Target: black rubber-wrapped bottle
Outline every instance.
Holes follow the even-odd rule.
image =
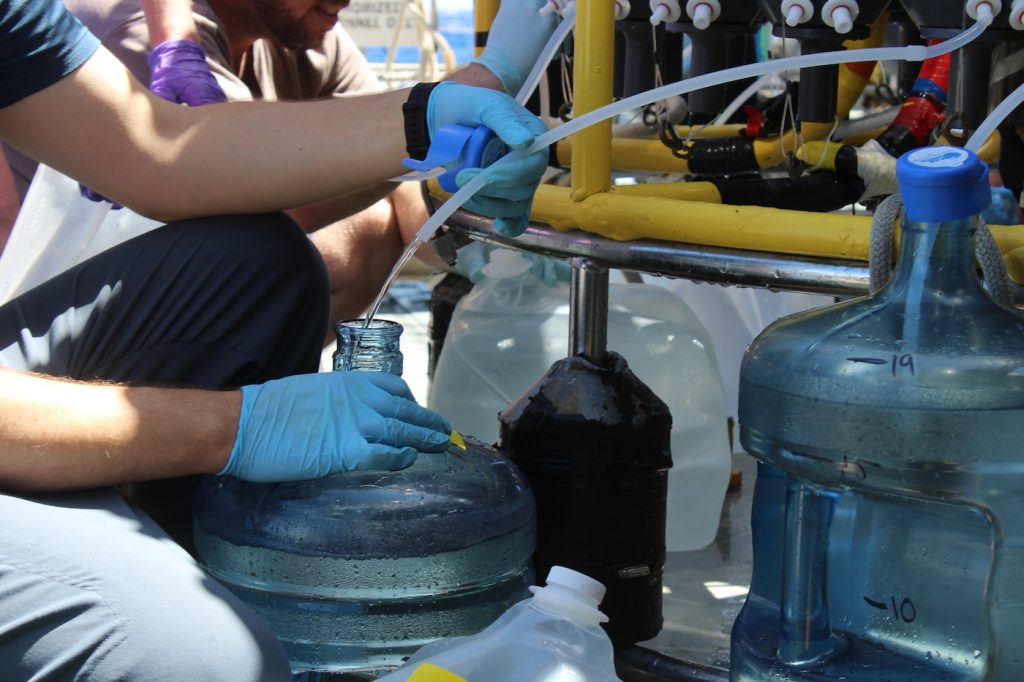
[[[624,358],[610,351],[599,365],[581,355],[559,361],[500,416],[500,447],[520,466],[534,490],[538,516],[538,541],[533,564],[538,575],[545,575],[552,565],[567,566],[601,582],[609,588],[600,608],[610,617],[605,627],[617,649],[654,637],[662,626],[662,581],[665,558],[665,528],[667,473],[671,466],[670,437],[672,419],[667,405],[629,370]]]

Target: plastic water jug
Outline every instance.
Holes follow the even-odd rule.
[[[698,549],[710,544],[716,533],[731,466],[723,389],[710,337],[690,308],[674,293],[654,285],[612,284],[609,288],[608,348],[624,356],[634,374],[668,404],[673,420],[666,543],[669,551]],[[530,262],[518,251],[495,249],[483,271],[485,278],[457,304],[430,388],[428,405],[448,417],[456,429],[490,444],[498,438],[498,413],[513,402],[557,361],[568,356],[570,288],[563,282],[550,287],[533,275]]]
[[[501,453],[468,438],[464,448],[454,445],[444,453],[420,453],[414,465],[400,471],[356,471],[320,479],[274,484],[256,484],[224,477],[208,477],[200,489],[195,515],[195,542],[202,566],[268,621],[286,647],[295,673],[390,670],[424,644],[441,638],[478,632],[527,594],[534,577],[529,563],[535,544],[535,509],[532,493],[518,468]],[[365,330],[362,320],[338,323],[337,367],[401,372],[402,357],[397,345],[402,325],[377,319]]]
[[[533,597],[514,606],[481,633],[437,642],[417,651],[403,668],[382,678],[379,682],[619,682],[614,669],[612,643],[598,624],[608,620],[598,608],[604,593],[604,585],[578,572],[559,566],[551,568],[545,587],[531,587]]]
[[[897,267],[891,282],[877,294],[786,318],[769,327],[749,348],[741,370],[740,409],[742,444],[760,460],[753,510],[754,569],[750,593],[732,631],[731,674],[734,680],[1024,680],[1024,319],[1018,311],[992,301],[976,275],[973,238],[979,214],[990,201],[986,166],[973,154],[960,148],[932,147],[909,152],[898,160],[897,173],[905,205]]]

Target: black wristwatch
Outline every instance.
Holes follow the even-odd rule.
[[[431,142],[427,120],[427,106],[430,94],[439,83],[433,82],[431,83],[420,83],[414,86],[402,108],[404,117],[404,127],[407,152],[410,158],[418,160],[425,159]]]

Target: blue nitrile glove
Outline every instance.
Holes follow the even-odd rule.
[[[441,126],[451,124],[470,126],[488,126],[510,149],[517,150],[527,148],[537,136],[547,131],[545,124],[507,95],[493,90],[444,81],[438,84],[432,91],[428,100],[426,116],[429,134],[433,137]],[[469,210],[496,218],[495,225],[497,231],[508,236],[519,236],[527,226],[534,193],[548,163],[548,151],[542,150],[516,161],[498,162],[486,171],[488,181],[464,206]],[[456,181],[460,188],[483,170],[478,168],[467,168],[457,174]]]
[[[210,70],[205,53],[198,44],[190,40],[165,41],[154,48],[146,58],[151,73],[149,88],[155,94],[170,102],[192,106],[199,106],[226,101],[226,96]]]
[[[509,95],[516,96],[540,55],[543,48],[558,24],[558,16],[554,14],[542,16],[538,13],[547,4],[547,0],[502,0],[497,13],[489,31],[484,51],[474,62],[482,65],[494,74],[501,82]]]
[[[242,404],[236,440],[227,464],[220,473],[256,482],[273,482],[310,479],[353,470],[398,470],[413,464],[417,451],[440,452],[448,446],[451,426],[442,416],[417,404],[403,378],[382,372],[352,371],[300,375],[242,388]]]
[[[982,216],[989,224],[1006,225],[1015,225],[1019,223],[1019,207],[1013,192],[1004,186],[993,186],[991,189],[992,203],[983,211]]]

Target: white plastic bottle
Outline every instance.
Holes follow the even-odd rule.
[[[600,625],[608,619],[598,608],[606,590],[601,583],[568,568],[555,565],[550,571],[545,587],[532,586],[533,597],[517,603],[479,634],[452,638],[430,644],[417,651],[402,668],[381,678],[379,682],[620,682],[615,673],[612,643]]]
[[[673,465],[669,475],[666,545],[669,551],[700,550],[715,538],[731,465],[723,387],[710,336],[698,318],[680,297],[658,285],[612,284],[609,289],[608,348],[624,356],[633,372],[668,404],[673,418],[671,441]],[[556,362],[568,355],[569,284],[544,285],[531,271],[529,261],[518,251],[494,250],[484,270],[485,278],[456,306],[430,388],[428,405],[448,417],[455,429],[489,443],[497,441],[498,425],[497,415]]]

